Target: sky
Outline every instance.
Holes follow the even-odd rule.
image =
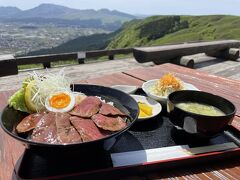
[[[43,3],[49,3],[56,4],[78,9],[96,9],[107,8],[111,10],[117,10],[128,13],[132,14],[153,15],[157,14],[168,15],[166,14],[174,15],[178,14],[179,15],[200,15],[217,14],[240,15],[240,0],[46,0],[0,0],[0,6],[14,6],[19,8],[23,10],[29,9],[37,6]]]

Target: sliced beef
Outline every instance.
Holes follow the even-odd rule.
[[[114,131],[118,131],[125,128],[127,125],[127,123],[119,116],[115,117],[111,117],[105,116],[101,114],[97,114],[93,116],[92,115],[92,119],[96,125],[100,128],[104,129],[105,130]]]
[[[70,115],[67,113],[56,113],[56,123],[57,129],[63,129],[67,128],[71,126],[70,120],[69,120],[71,116],[72,115]]]
[[[46,113],[44,112],[40,113],[31,114],[26,117],[17,125],[16,129],[18,133],[22,133],[27,132],[35,128],[37,124],[44,115]]]
[[[73,125],[77,130],[80,134],[83,141],[84,142],[92,141],[95,140],[100,139],[108,135],[107,134],[107,133],[100,130],[99,130],[91,119],[85,119],[78,117],[70,117],[70,120]]]
[[[57,134],[56,127],[52,126],[50,126],[46,128],[39,128],[35,129],[32,135],[32,141],[36,142],[45,143],[56,144],[57,142]]]
[[[100,99],[94,96],[88,96],[90,97],[86,97],[83,101],[82,99],[81,103],[76,106],[75,107],[70,113],[72,115],[80,116],[81,117],[88,118],[92,116],[97,113],[98,113],[99,110],[101,106],[101,102]]]
[[[34,130],[31,137],[32,137],[32,141],[46,143],[54,144],[57,143],[57,134],[56,121],[55,123],[56,117],[56,113],[50,112],[49,113],[44,115],[37,124],[36,128]]]
[[[63,144],[68,143],[73,143],[82,142],[81,136],[80,135],[77,131],[73,126],[70,126],[70,127],[57,132],[58,134],[58,142],[62,144],[63,142]]]
[[[59,143],[71,143],[82,142],[80,134],[77,132],[75,128],[71,125],[70,120],[71,115],[70,115],[67,113],[56,113],[56,118],[57,134],[57,138]]]
[[[117,115],[122,116],[126,116],[125,114],[115,107],[111,105],[106,103],[102,103],[102,105],[100,109],[99,113],[105,115],[113,115],[113,116]]]
[[[56,113],[52,112],[49,112],[45,114],[40,120],[37,124],[36,128],[47,127],[53,124],[57,125],[55,123]]]

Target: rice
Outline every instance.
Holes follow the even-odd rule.
[[[104,103],[114,106],[114,103],[110,101],[111,102],[106,102],[106,100],[102,99],[103,98],[99,96],[95,96],[98,98]]]

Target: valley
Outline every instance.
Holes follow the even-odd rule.
[[[108,31],[102,29],[92,28],[86,28],[66,26],[57,26],[53,24],[40,25],[32,24],[34,23],[29,24],[11,23],[0,23],[0,54],[7,54],[24,55],[29,53],[29,52],[41,49],[51,49],[51,48],[59,45],[68,41],[76,38],[80,36],[86,36],[94,34],[103,33],[107,33]]]

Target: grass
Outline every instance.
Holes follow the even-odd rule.
[[[206,41],[226,39],[240,39],[240,16],[215,15],[210,15],[208,16],[180,16],[180,21],[178,22],[178,19],[176,19],[175,23],[187,22],[188,23],[188,27],[180,29],[177,29],[177,31],[166,31],[164,36],[154,39],[148,39],[145,37],[141,37],[141,29],[145,29],[150,22],[154,22],[161,21],[162,18],[166,18],[169,16],[156,16],[144,19],[144,20],[133,21],[129,23],[126,23],[122,31],[118,35],[117,34],[107,47],[110,49],[128,47],[144,46],[159,45],[173,43],[187,42],[192,41]],[[156,33],[153,31],[151,31],[151,28],[149,28],[149,33]],[[164,21],[165,24],[169,23],[169,21]],[[171,28],[172,26],[167,25]]]
[[[29,64],[27,65],[20,65],[18,66],[18,70],[32,69],[38,69],[43,68],[43,65],[41,64]]]
[[[76,65],[79,63],[75,60],[66,60],[68,61],[63,61],[51,62],[51,67],[57,67],[65,65]],[[27,65],[22,65],[18,66],[19,71],[20,70],[33,69],[43,69],[43,64],[31,64]]]

